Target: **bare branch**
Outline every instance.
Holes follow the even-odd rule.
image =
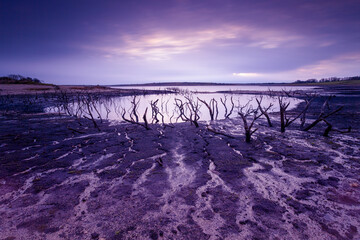
[[[268,114],[268,110],[274,105],[272,103],[268,104],[270,105],[264,109],[261,105],[263,98],[263,96],[260,96],[260,101],[257,97],[256,100],[258,104],[258,108],[265,117],[266,117],[269,127],[272,127],[273,126],[269,116]]]
[[[208,109],[211,121],[215,120],[214,119],[214,116],[217,111],[217,101],[213,98],[211,99],[209,103],[208,103],[204,100],[202,100],[198,97],[197,99],[204,104],[207,108]]]
[[[252,130],[252,128],[256,120],[260,118],[263,114],[258,114],[258,108],[254,109],[250,106],[249,105],[250,101],[247,101],[249,102],[245,105],[243,106],[238,106],[238,114],[241,118],[243,121],[243,125],[245,133],[245,139],[248,144],[251,140],[251,137],[257,130],[258,129]],[[249,124],[249,121],[248,116],[249,116],[252,115],[253,117]]]

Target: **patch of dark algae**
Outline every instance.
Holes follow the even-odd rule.
[[[101,132],[91,127],[87,121],[83,121],[81,127],[75,119],[49,114],[0,116],[0,239],[311,239],[360,239],[360,213],[359,143],[358,132],[345,136],[336,134],[330,140],[313,133],[305,133],[290,127],[284,135],[262,124],[250,144],[245,143],[239,119],[215,122],[212,127],[220,129],[231,128],[234,139],[209,132],[202,123],[199,128],[181,122],[172,128],[153,125],[151,130],[145,130],[141,126],[108,122],[100,123]],[[82,128],[83,134],[69,130]]]

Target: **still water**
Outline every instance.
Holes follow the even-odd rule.
[[[102,119],[117,120],[122,121],[122,116],[125,112],[125,117],[129,119],[132,115],[134,107],[133,103],[136,102],[136,113],[142,123],[144,114],[147,108],[147,120],[150,124],[154,119],[151,104],[157,102],[155,106],[161,114],[157,115],[160,122],[171,123],[180,122],[184,121],[179,116],[180,112],[179,103],[184,103],[184,113],[189,117],[192,113],[190,102],[191,101],[193,105],[198,106],[198,112],[200,117],[199,121],[207,121],[211,120],[209,110],[204,102],[210,104],[211,99],[213,101],[214,119],[224,119],[226,114],[231,118],[239,117],[238,113],[243,106],[243,111],[250,109],[256,109],[258,106],[256,99],[261,100],[261,106],[266,109],[271,105],[269,112],[279,111],[278,101],[276,97],[263,96],[248,94],[233,94],[211,93],[188,93],[186,94],[164,94],[139,96],[133,97],[133,96],[98,99],[91,106],[92,114],[97,118],[101,117]],[[68,108],[73,113],[80,113],[89,115],[87,109],[84,104],[78,101],[73,101],[68,104]],[[286,99],[290,104],[288,109],[294,108],[301,100],[294,98],[288,98]],[[54,112],[65,112],[65,110],[60,108],[47,110]],[[84,109],[79,111],[80,108]]]
[[[251,85],[205,85],[201,86],[118,86],[112,88],[129,89],[135,89],[154,90],[158,90],[175,89],[173,88],[194,92],[212,92],[212,93],[220,91],[262,91],[264,92],[269,90],[276,91],[280,91],[284,90],[289,91],[289,90],[294,91],[299,91],[297,90],[306,91],[313,91],[317,88],[313,86],[279,86]]]

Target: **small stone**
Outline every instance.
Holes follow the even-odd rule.
[[[151,230],[150,233],[150,238],[153,240],[157,240],[158,238],[158,234],[153,230]]]
[[[95,232],[91,234],[91,238],[94,239],[98,239],[99,238],[99,234]]]

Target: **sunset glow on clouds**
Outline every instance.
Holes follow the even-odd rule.
[[[124,36],[124,45],[118,48],[106,49],[109,54],[119,55],[126,54],[132,57],[140,57],[149,60],[165,60],[169,58],[173,55],[185,53],[202,47],[208,43],[218,40],[235,38],[234,33],[210,31],[199,31],[201,32],[181,33],[156,33],[142,36],[139,38],[128,36]]]
[[[152,1],[85,1],[62,1],[61,4],[43,0],[33,5],[32,1],[19,0],[0,3],[0,29],[2,33],[0,40],[0,75],[15,73],[32,76],[54,83],[81,83],[98,84],[135,83],[163,81],[247,82],[269,82],[292,81],[299,79],[359,75],[360,29],[360,3],[352,0],[338,1],[319,0],[315,2],[265,1],[209,0],[205,2],[195,1],[156,0]]]
[[[301,44],[302,37],[288,34],[284,32],[258,29],[241,26],[222,26],[218,28],[193,31],[161,31],[150,34],[138,36],[126,35],[122,37],[123,42],[121,46],[107,47],[102,48],[108,57],[126,55],[130,57],[137,57],[149,60],[168,60],[172,55],[181,54],[200,49],[208,49],[213,47],[234,47],[239,46],[268,49],[275,48],[289,44],[303,45]]]

